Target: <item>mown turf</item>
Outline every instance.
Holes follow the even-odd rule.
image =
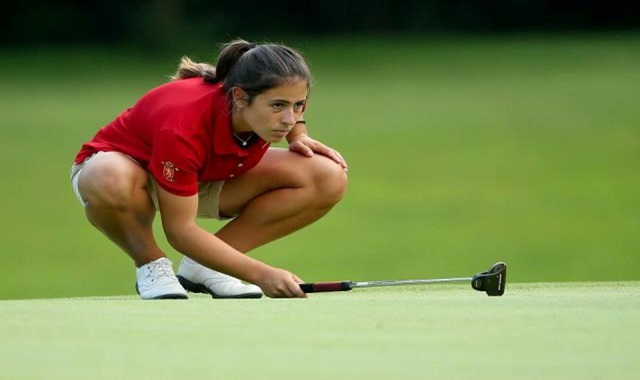
[[[316,294],[305,300],[239,300],[223,301],[194,296],[188,301],[141,301],[129,296],[121,297],[0,301],[0,378],[5,379],[214,379],[424,379],[428,378],[451,379],[489,378],[498,379],[632,379],[640,370],[637,354],[640,350],[640,282],[594,283],[509,284],[505,296],[490,298],[463,285],[360,289],[348,293]]]

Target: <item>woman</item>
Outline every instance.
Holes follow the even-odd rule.
[[[210,293],[214,298],[258,298],[265,294],[270,297],[306,297],[298,285],[303,281],[295,274],[266,264],[244,255],[251,250],[300,229],[322,217],[342,198],[347,185],[346,163],[338,152],[309,137],[303,116],[311,84],[311,76],[307,65],[299,53],[288,47],[272,44],[253,44],[237,39],[224,46],[217,60],[216,68],[184,58],[173,80],[150,91],[98,132],[78,153],[71,171],[71,180],[75,193],[83,205],[89,222],[126,252],[137,266],[136,288],[142,299],[187,298],[186,291]],[[171,246],[184,255],[176,277],[170,262],[155,241],[152,230],[155,211],[159,211],[165,235]],[[213,235],[196,224],[196,217],[232,219]],[[270,144],[286,139],[290,149],[271,148]]]

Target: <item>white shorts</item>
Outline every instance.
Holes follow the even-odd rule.
[[[225,181],[213,181],[211,182],[203,182],[199,183],[199,192],[198,190],[199,201],[197,215],[199,218],[203,218],[223,220],[227,220],[232,218],[220,216],[219,211],[219,203],[220,193]],[[70,179],[74,193],[81,204],[84,206],[85,202],[80,193],[78,187],[78,178],[83,169],[85,164],[89,161],[96,155],[103,152],[98,152],[87,158],[82,164],[73,164],[70,171]],[[147,188],[156,210],[160,210],[157,196],[157,183],[151,173],[147,172],[149,182]],[[136,163],[138,162],[129,156]]]

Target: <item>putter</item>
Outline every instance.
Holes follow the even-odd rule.
[[[300,284],[301,289],[306,293],[345,291],[349,291],[356,288],[409,285],[428,284],[458,282],[465,282],[470,281],[472,288],[478,291],[484,291],[489,296],[502,296],[505,290],[507,265],[502,261],[493,265],[488,271],[478,273],[472,277],[433,279],[402,280],[357,282],[351,281],[321,282]]]

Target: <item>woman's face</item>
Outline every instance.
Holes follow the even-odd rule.
[[[294,126],[296,121],[301,120],[304,107],[308,93],[308,86],[305,80],[288,81],[279,87],[270,89],[256,96],[250,104],[245,100],[249,97],[244,91],[238,88],[234,88],[233,93],[236,109],[233,115],[233,128],[236,133],[245,132],[253,132],[267,142],[274,143],[282,141]]]

